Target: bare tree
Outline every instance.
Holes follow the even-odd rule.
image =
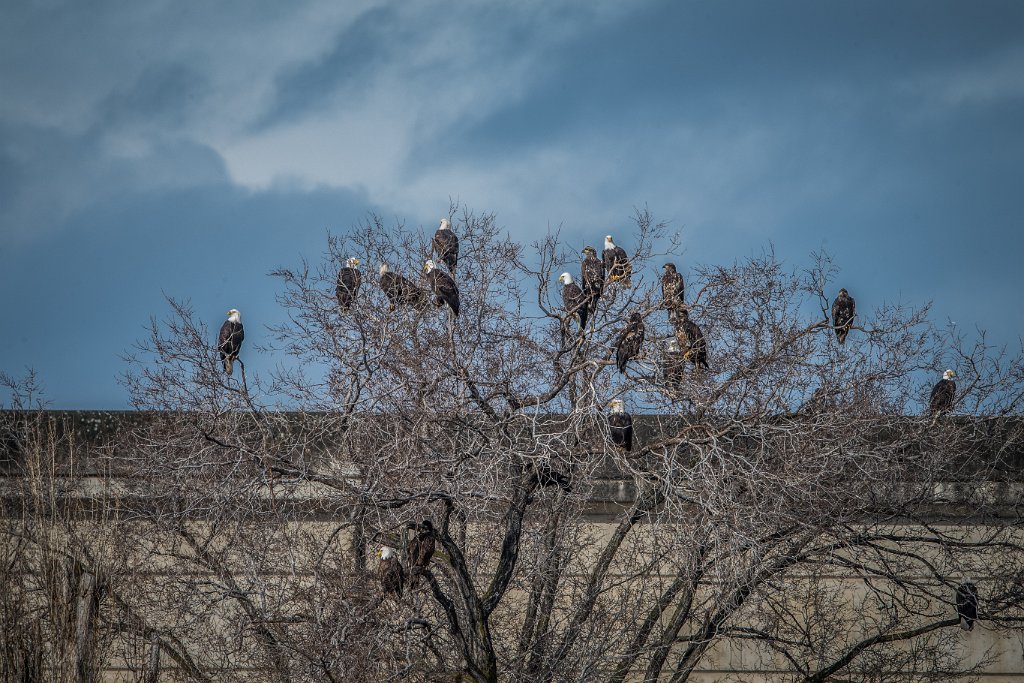
[[[1008,631],[1021,626],[1024,547],[1019,518],[1024,363],[1022,358],[931,325],[926,309],[859,301],[858,315],[845,345],[837,344],[829,313],[838,274],[829,257],[816,254],[807,270],[790,270],[770,252],[727,265],[685,267],[688,317],[703,331],[709,368],[686,362],[682,377],[665,378],[661,351],[677,332],[662,303],[659,276],[664,261],[682,262],[670,229],[639,210],[629,231],[615,236],[631,257],[632,282],[608,282],[584,329],[563,305],[558,274],[578,272],[581,244],[567,244],[556,231],[528,248],[503,235],[495,220],[453,206],[449,216],[460,241],[458,317],[445,307],[398,306],[393,312],[374,275],[381,262],[419,285],[432,234],[372,217],[343,237],[330,237],[325,261],[277,271],[288,322],[273,330],[272,352],[290,360],[268,378],[220,370],[211,330],[178,300],[131,357],[125,385],[147,418],[106,452],[107,470],[124,482],[112,528],[122,557],[109,610],[134,641],[140,674],[167,653],[160,675],[189,680],[263,680],[682,681],[729,658],[792,680],[945,680],[971,673],[986,662],[959,658],[955,591],[968,578],[979,586],[981,628]],[[382,595],[374,555],[382,544],[397,548],[408,569],[409,524],[432,519],[437,553],[400,600]],[[945,367],[956,367],[960,386],[953,414],[919,418],[931,385]],[[608,440],[607,405],[623,399],[635,417],[634,447],[628,453]],[[645,321],[645,343],[622,375],[615,368],[615,343],[634,312]],[[338,268],[351,256],[366,264],[359,296],[346,313],[334,297]]]

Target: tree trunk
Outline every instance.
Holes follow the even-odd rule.
[[[77,683],[92,683],[95,679],[94,644],[95,644],[94,629],[99,607],[99,585],[95,575],[84,571],[80,576],[78,584],[74,642],[74,656],[75,660],[74,679]]]

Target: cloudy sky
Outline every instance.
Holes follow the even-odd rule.
[[[1001,341],[1017,345],[1024,313],[1021,302],[1024,213],[1024,3],[1013,1],[687,2],[338,2],[45,1],[0,4],[0,370],[38,369],[54,408],[125,408],[120,355],[140,336],[150,315],[167,313],[164,294],[188,299],[215,330],[229,306],[244,311],[248,344],[266,336],[261,324],[281,319],[270,269],[323,253],[326,230],[344,232],[371,211],[432,230],[454,197],[478,211],[492,211],[512,235],[527,242],[553,224],[584,244],[627,224],[635,206],[645,205],[682,232],[689,261],[719,262],[761,251],[769,242],[792,265],[823,247],[837,255],[844,283],[861,303],[935,301],[935,320],[988,328]]]

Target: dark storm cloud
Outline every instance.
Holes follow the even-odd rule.
[[[125,397],[115,378],[126,369],[121,359],[144,334],[151,315],[161,319],[167,312],[165,295],[192,302],[199,320],[216,330],[230,306],[241,310],[247,322],[247,365],[253,372],[267,371],[275,366],[276,358],[258,353],[257,346],[271,343],[265,326],[285,321],[275,299],[279,283],[266,275],[275,266],[293,266],[302,255],[314,257],[323,251],[326,231],[342,232],[352,225],[346,217],[363,216],[370,207],[362,196],[338,191],[300,192],[275,191],[254,193],[224,186],[136,194],[110,198],[80,212],[49,236],[0,252],[0,291],[21,293],[4,299],[4,318],[17,323],[0,336],[0,354],[5,370],[17,374],[25,367],[36,366],[52,400],[61,408],[123,407]],[[60,335],[47,334],[56,324],[64,332]]]
[[[188,121],[209,91],[209,84],[206,78],[193,67],[182,64],[154,64],[147,66],[129,85],[116,87],[98,105],[100,126],[113,128],[126,125],[144,125],[148,127],[163,127],[178,128]]]
[[[339,94],[351,97],[359,97],[373,71],[397,50],[396,46],[414,38],[410,27],[396,26],[396,13],[393,8],[375,8],[362,15],[335,38],[333,49],[314,60],[296,65],[285,70],[274,79],[274,100],[253,128],[257,130],[313,112],[321,111],[331,105]]]
[[[227,178],[221,157],[209,147],[185,140],[149,137],[138,150],[110,150],[104,128],[91,129],[78,134],[63,133],[50,128],[0,124],[0,193],[8,199],[0,205],[0,240],[9,244],[26,240],[57,230],[76,212],[106,201],[123,201],[139,193],[175,187],[226,186]],[[72,220],[63,227],[75,225]]]
[[[822,2],[474,3],[337,3],[312,1],[289,4],[9,3],[0,8],[0,253],[4,291],[33,283],[34,297],[4,302],[4,319],[22,332],[0,338],[4,369],[36,364],[63,405],[122,405],[113,378],[123,367],[117,358],[148,316],[163,311],[161,293],[192,297],[213,326],[230,304],[250,321],[274,320],[274,284],[265,272],[300,253],[315,259],[323,248],[323,227],[344,231],[372,206],[415,225],[434,223],[453,195],[479,210],[493,211],[516,238],[527,243],[552,223],[583,245],[613,229],[627,245],[631,207],[644,204],[684,232],[685,263],[729,261],[772,244],[783,257],[798,264],[819,247],[837,254],[844,282],[861,302],[936,300],[935,317],[990,328],[1011,343],[1019,333],[1024,192],[1024,5],[1016,2]],[[56,309],[66,315],[83,357],[108,359],[84,364],[36,336]]]

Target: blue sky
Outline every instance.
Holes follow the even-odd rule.
[[[36,367],[56,408],[120,408],[127,400],[116,380],[122,359],[150,316],[167,313],[163,294],[189,299],[214,330],[229,306],[243,310],[248,345],[266,337],[261,324],[281,320],[270,270],[325,251],[325,231],[344,232],[371,211],[433,229],[453,196],[477,211],[493,211],[511,234],[525,243],[557,224],[582,245],[626,228],[634,206],[645,206],[683,232],[687,261],[719,262],[761,251],[770,241],[787,263],[803,264],[811,251],[825,248],[837,256],[844,284],[862,303],[935,301],[934,319],[990,329],[998,341],[1017,345],[1024,313],[1021,302],[1024,211],[1024,2],[557,2],[244,2],[29,2],[0,4],[0,369],[16,374]],[[249,362],[267,369],[277,361],[268,355]]]

